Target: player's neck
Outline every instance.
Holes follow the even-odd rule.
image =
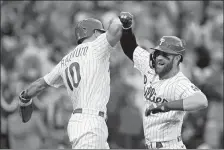
[[[181,68],[177,67],[175,68],[174,68],[167,73],[168,74],[162,75],[164,76],[159,75],[159,79],[162,80],[166,79],[171,78],[177,74],[180,70],[180,69]]]
[[[91,42],[96,39],[92,36],[92,37],[87,38],[81,43],[83,43]]]

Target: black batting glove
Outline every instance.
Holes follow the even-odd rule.
[[[164,104],[161,104],[156,107],[151,107],[147,108],[145,112],[145,116],[149,116],[149,115],[158,113],[162,113],[170,111],[167,106],[166,103],[162,103]]]
[[[131,13],[127,12],[121,12],[119,16],[118,16],[123,26],[123,29],[130,29],[132,27],[133,19],[133,15]]]
[[[32,99],[30,98],[25,98],[25,91],[22,91],[19,96],[20,101],[23,103],[27,103]]]

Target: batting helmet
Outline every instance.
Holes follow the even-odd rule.
[[[174,54],[178,54],[182,56],[182,58],[185,52],[185,46],[186,44],[184,40],[182,40],[175,36],[163,36],[160,40],[158,44],[155,48],[152,48],[150,49],[162,51],[167,53]]]
[[[75,28],[75,34],[78,45],[79,44],[86,38],[90,37],[95,32],[93,31],[98,30],[102,32],[105,32],[103,25],[99,20],[93,18],[89,18],[84,20],[83,20],[78,23]]]

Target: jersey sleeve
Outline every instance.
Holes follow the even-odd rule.
[[[92,42],[93,53],[98,57],[102,57],[101,58],[108,54],[110,51],[114,49],[109,43],[106,36],[106,33],[104,33],[100,35],[97,39]]]
[[[198,92],[201,92],[201,90],[191,82],[189,80],[185,79],[184,80],[180,80],[177,85],[176,90],[176,94],[178,95],[178,99],[183,99],[193,95],[194,94]]]
[[[150,53],[142,48],[138,46],[134,51],[133,55],[134,67],[139,70],[143,75],[146,70],[152,72],[150,73],[154,73],[154,70],[149,67],[150,59]]]
[[[44,76],[44,79],[47,84],[56,88],[61,87],[59,86],[63,85],[63,80],[60,73],[61,65],[59,62],[53,69],[52,71]]]

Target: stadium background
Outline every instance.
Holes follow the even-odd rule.
[[[55,1],[1,1],[1,148],[23,148],[28,149],[51,148],[71,148],[68,142],[66,127],[70,115],[72,111],[71,104],[64,88],[56,89],[52,88],[38,96],[35,100],[35,109],[31,121],[25,124],[22,123],[17,109],[19,92],[31,82],[47,73],[72,47],[76,45],[74,37],[72,34],[74,25],[79,21],[88,17],[94,17],[101,20],[107,29],[109,21],[113,16],[118,15],[120,11],[130,11],[134,16],[134,24],[133,29],[141,46],[147,49],[153,45],[163,35],[176,35],[186,40],[187,46],[187,50],[182,67],[185,74],[205,93],[208,98],[209,106],[207,109],[196,112],[190,112],[186,115],[183,127],[183,140],[188,148],[223,148],[223,42],[223,1],[168,1],[155,2],[151,1],[68,1],[65,2]],[[141,87],[143,82],[138,71],[132,68],[132,63],[123,53],[119,45],[116,51],[112,52],[111,61],[111,94],[110,101],[108,105],[108,114],[109,118],[107,122],[109,130],[109,136],[108,141],[111,148],[144,148],[144,140],[141,117],[141,105],[143,104]]]

